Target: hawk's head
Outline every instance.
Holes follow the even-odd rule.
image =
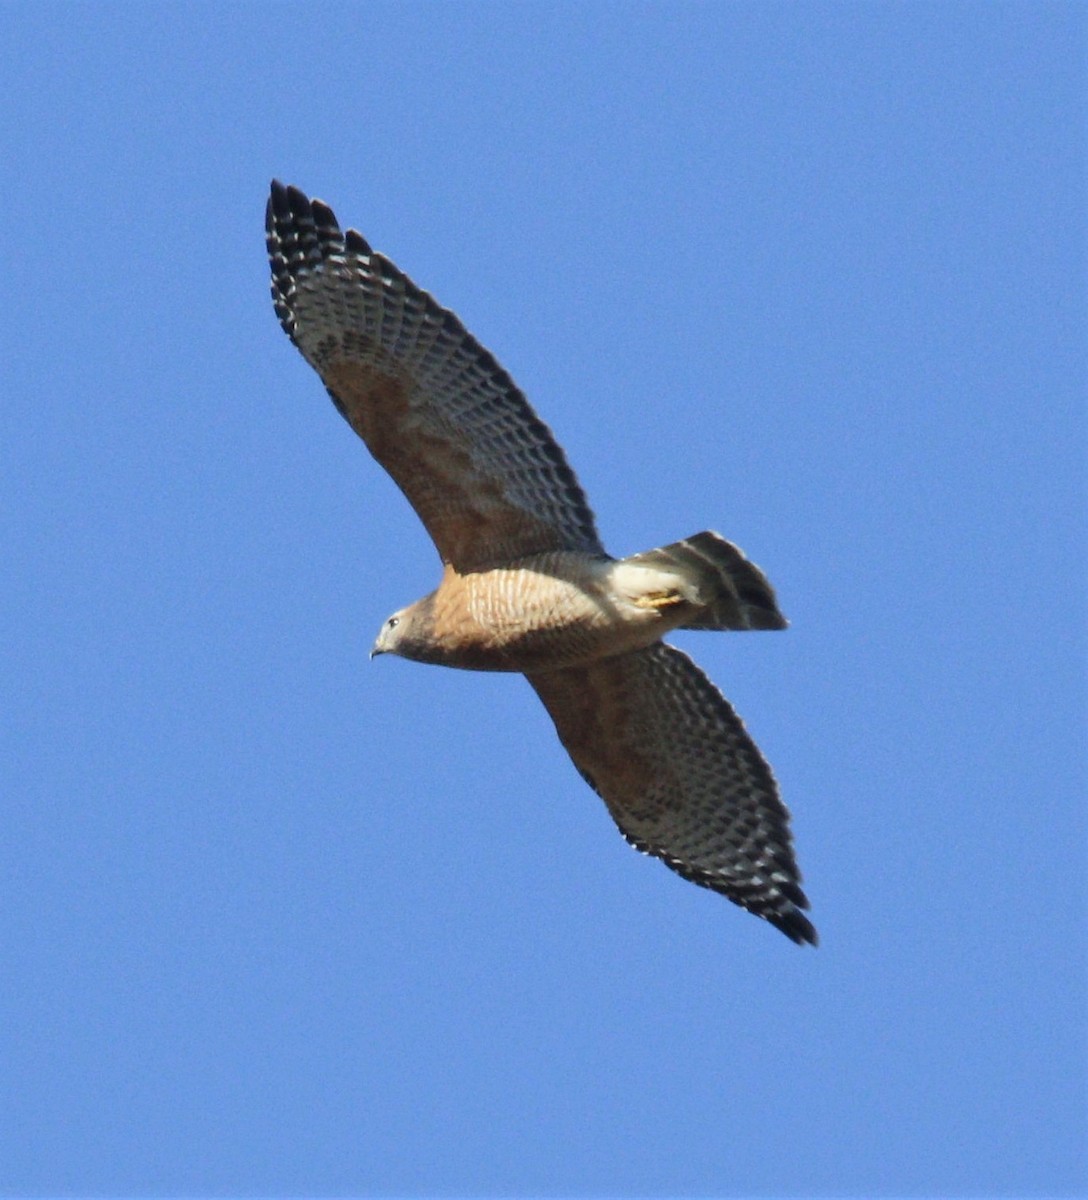
[[[423,662],[433,662],[440,657],[433,636],[433,621],[431,613],[431,596],[417,602],[392,614],[383,624],[370,652],[370,658],[387,653]]]

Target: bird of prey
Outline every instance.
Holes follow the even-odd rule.
[[[661,639],[672,630],[768,630],[786,627],[767,579],[736,547],[712,531],[619,560],[604,551],[585,497],[559,445],[506,372],[457,319],[351,229],[342,232],[330,207],[274,181],[265,216],[274,308],[285,332],[322,379],[337,408],[405,494],[434,542],[444,567],[438,589],[387,618],[372,651],[455,668],[523,673],[540,698],[577,770],[604,801],[625,839],[685,878],[729,898],[800,944],[817,942],[792,848],[789,820],[770,769],[725,698],[688,657]]]

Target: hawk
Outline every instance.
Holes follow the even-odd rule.
[[[690,658],[661,639],[674,629],[721,630],[782,629],[786,626],[766,577],[733,545],[712,531],[620,560],[606,554],[591,511],[562,450],[506,372],[452,314],[351,229],[342,232],[329,206],[277,181],[273,183],[265,220],[275,311],[287,335],[321,378],[339,411],[404,493],[434,542],[444,567],[438,589],[387,618],[371,651],[449,667],[522,673],[539,696],[576,768],[603,800],[626,840],[692,882],[720,893],[801,944],[817,942],[792,848],[789,819],[769,767],[728,702]]]

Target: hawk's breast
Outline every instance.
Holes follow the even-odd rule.
[[[487,670],[528,671],[559,668],[617,654],[652,644],[676,624],[671,615],[633,602],[613,587],[614,560],[572,552],[556,552],[534,556],[502,567],[460,574],[448,567],[433,601],[434,636],[448,665]]]

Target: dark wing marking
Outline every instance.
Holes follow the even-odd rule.
[[[637,849],[657,857],[688,880],[718,892],[771,923],[796,942],[817,944],[817,932],[801,910],[808,907],[793,852],[788,810],[782,805],[771,771],[730,705],[705,675],[684,653],[660,642],[647,649],[599,660],[588,665],[531,674],[527,677],[554,720],[560,738],[579,771],[604,800],[622,833]]]
[[[451,312],[442,308],[353,230],[342,233],[330,208],[274,181],[265,219],[274,305],[286,333],[323,379],[338,408],[406,495],[432,537],[444,562],[463,572],[558,548],[602,553],[591,510],[561,449],[507,374]]]

